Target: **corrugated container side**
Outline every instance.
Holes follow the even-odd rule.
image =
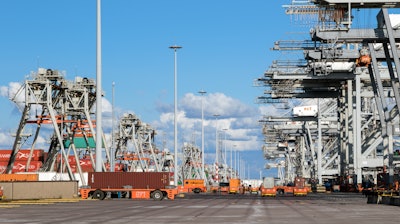
[[[170,180],[169,178],[170,174],[167,172],[88,172],[88,185],[92,188],[123,188],[126,186],[130,186],[134,189],[162,189],[169,184]]]
[[[24,182],[0,182],[0,186],[4,186],[4,194],[7,199],[13,200],[36,199],[70,199],[78,197],[78,185],[77,181],[28,181]]]
[[[37,172],[39,181],[65,181],[70,180],[69,174],[67,173],[48,172]],[[81,177],[79,173],[74,173],[75,180],[79,181],[78,182],[78,186],[80,187],[84,185],[87,185],[88,178],[88,174],[87,172],[83,172]],[[82,179],[83,177],[83,181]]]
[[[30,166],[29,164],[28,170],[26,170],[27,160],[17,160],[19,161],[15,161],[13,165],[12,173],[20,172],[24,172],[26,171],[30,172],[37,171],[39,170],[43,163],[40,161],[30,161]],[[9,162],[0,162],[0,171],[6,170],[8,163]]]
[[[116,164],[115,165],[114,171],[117,172],[123,172],[124,170],[124,164],[120,163]],[[107,163],[104,165],[106,166],[106,170],[109,171],[110,171],[110,165],[111,164]]]
[[[0,174],[0,182],[21,181],[38,181],[38,174]]]
[[[75,164],[77,163],[74,155],[68,155],[67,159],[68,159],[69,164]],[[91,165],[91,161],[89,156],[84,157],[86,158],[79,158],[79,160],[81,164],[84,163],[90,163]],[[57,162],[59,163],[61,158],[63,158],[63,162],[65,162],[64,157],[60,156],[62,155],[57,155],[56,159],[56,163]],[[93,156],[94,158],[96,157],[94,156]]]
[[[33,152],[31,159],[33,161],[43,161],[44,151],[45,150],[38,149],[34,149]],[[16,157],[16,160],[21,160],[25,161],[28,160],[30,152],[30,150],[24,149],[23,150],[19,150]],[[0,161],[5,162],[5,161],[8,162],[11,156],[11,154],[12,150],[8,150],[2,149],[4,150],[0,150]]]

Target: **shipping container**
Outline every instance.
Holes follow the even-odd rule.
[[[38,174],[0,174],[0,182],[9,182],[26,181],[38,181]]]
[[[84,163],[90,163],[90,164],[92,163],[90,157],[88,156],[84,156],[86,157],[81,158],[78,156],[79,159],[81,164]],[[75,155],[68,155],[68,163],[71,164],[75,164],[77,163],[75,157]],[[59,155],[61,154],[57,155],[56,160],[58,162],[60,162],[61,155]],[[64,158],[62,161],[65,162]],[[95,156],[92,157],[95,159]]]
[[[125,171],[125,164],[121,163],[117,163],[116,165],[115,163],[115,167],[114,171],[117,172],[121,172]],[[111,164],[107,163],[104,165],[106,166],[106,170],[109,171],[110,171],[110,165]]]
[[[129,186],[134,189],[162,189],[169,185],[171,177],[171,173],[167,172],[88,172],[88,185],[92,188],[123,188]]]
[[[94,169],[92,165],[83,165],[79,166],[81,167],[81,172],[94,172]],[[79,171],[77,164],[70,164],[71,170],[74,173],[78,173]]]
[[[24,171],[30,172],[39,171],[43,163],[40,161],[30,161],[30,164],[27,170],[26,171],[27,160],[19,161],[20,160],[16,161],[15,161],[13,165],[12,173],[21,172],[26,172]],[[6,170],[8,163],[9,162],[0,162],[0,172],[4,172]]]
[[[31,150],[27,149],[22,149],[18,151],[16,158],[16,160],[27,161],[29,157],[30,153]],[[44,154],[44,150],[38,149],[34,149],[32,154],[31,161],[43,161]],[[11,156],[12,150],[9,150],[4,149],[0,150],[0,162],[7,162],[9,161]]]
[[[4,190],[4,195],[7,200],[13,200],[52,199],[73,199],[78,197],[78,185],[77,181],[22,181],[20,182],[0,182],[0,186],[3,186]]]
[[[86,199],[89,198],[102,200],[108,197],[115,198],[128,197],[134,199],[148,199],[152,198],[155,200],[162,200],[164,197],[173,200],[178,193],[178,189],[174,186],[169,185],[171,179],[173,174],[169,172],[90,172],[88,175],[88,186],[82,186],[79,191],[82,199]]]

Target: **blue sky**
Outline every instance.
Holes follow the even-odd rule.
[[[264,89],[253,86],[253,80],[261,76],[273,60],[286,57],[270,51],[275,40],[298,39],[299,35],[292,37],[297,30],[292,23],[292,18],[284,13],[283,5],[291,1],[241,0],[195,1],[173,0],[102,0],[102,81],[106,101],[112,102],[112,82],[115,82],[115,109],[117,116],[127,112],[133,112],[143,121],[153,126],[159,132],[156,141],[161,145],[162,133],[166,133],[167,148],[173,149],[174,67],[173,51],[167,47],[177,44],[184,47],[177,52],[178,74],[179,142],[190,141],[195,134],[198,147],[201,143],[201,112],[199,90],[205,90],[204,103],[206,153],[210,162],[215,151],[215,121],[214,114],[220,114],[218,125],[220,129],[227,128],[228,147],[235,144],[251,170],[251,178],[257,178],[265,163],[261,149],[263,138],[260,125],[257,121],[266,113],[272,113],[270,106],[254,104],[256,97],[262,95]],[[40,67],[64,71],[67,79],[72,80],[77,76],[96,78],[96,0],[2,0],[0,4],[0,62],[1,66],[0,91],[0,104],[2,108],[0,114],[0,148],[12,148],[10,133],[17,128],[21,114],[7,96],[17,84],[23,82],[26,75]],[[300,35],[300,39],[306,39],[308,28],[304,28],[304,33]],[[110,103],[105,103],[105,112],[110,111]],[[111,129],[106,121],[105,132]],[[47,140],[43,137],[42,144]],[[263,170],[266,176],[268,171]]]

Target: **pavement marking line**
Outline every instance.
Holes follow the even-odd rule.
[[[12,202],[8,202],[0,203],[0,205],[29,205],[42,204],[46,205],[47,204],[54,204],[53,202],[49,202],[33,201],[10,201]]]
[[[71,203],[78,202],[81,200],[77,199],[44,199],[39,201],[48,202],[55,202],[59,203],[57,202],[64,203]]]
[[[209,207],[205,205],[204,206],[200,205],[194,205],[192,206],[188,206],[185,208],[195,208],[196,209],[201,208],[205,208]]]
[[[165,208],[168,206],[147,206],[145,207],[144,208],[156,209]]]
[[[20,205],[0,205],[0,208],[11,208],[22,207]]]

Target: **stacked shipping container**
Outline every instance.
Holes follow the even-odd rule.
[[[27,167],[27,164],[30,153],[31,150],[27,149],[23,149],[25,150],[19,150],[17,154],[16,159],[13,166],[12,173],[21,172],[31,172],[38,171],[41,167],[43,163],[44,157],[44,151],[40,149],[34,149],[32,155],[29,167]],[[10,159],[12,150],[0,150],[0,173],[4,173],[7,167],[8,163]]]
[[[31,149],[22,149],[18,151],[16,159],[13,166],[12,173],[23,172],[34,172],[39,171],[43,164],[45,160],[47,154],[44,150],[40,149],[34,149],[32,154],[30,163],[27,169],[27,163],[30,153]],[[4,173],[6,169],[11,156],[12,150],[4,149],[0,149],[0,173]],[[83,172],[94,172],[94,166],[90,158],[87,157],[79,159],[79,163]],[[77,163],[74,155],[68,155],[68,162],[70,165],[72,172],[74,173],[78,172]],[[114,172],[120,172],[124,171],[124,164],[115,164]],[[58,166],[59,168],[61,156],[59,154],[56,159],[55,169],[56,171]],[[110,171],[110,163],[105,164],[107,171]]]
[[[94,165],[92,162],[92,161],[89,156],[85,156],[87,157],[81,158],[80,157],[79,162],[82,172],[93,172],[94,170]],[[69,155],[68,158],[68,162],[70,165],[72,172],[74,173],[78,172],[78,169],[77,162],[74,155]],[[120,172],[124,171],[124,164],[117,163],[119,164],[115,164],[115,167],[114,171],[116,172]],[[55,168],[59,167],[60,163],[60,160],[61,156],[57,156],[57,161],[55,165]],[[110,164],[106,162],[105,166],[108,172],[109,170],[110,172]],[[64,171],[65,173],[65,168]]]

